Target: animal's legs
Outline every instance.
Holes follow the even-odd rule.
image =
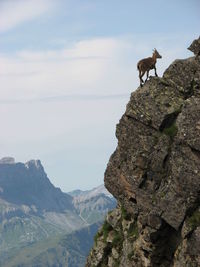
[[[147,71],[147,74],[145,82],[146,82],[149,76],[149,71]]]
[[[142,88],[142,83],[144,83],[143,78],[142,80],[143,75],[144,77],[145,71],[143,71],[141,72],[139,78],[140,76],[140,85]]]
[[[158,77],[156,70],[156,67],[154,67],[155,72],[155,76]]]
[[[139,76],[140,82],[140,86],[142,86],[142,82],[144,82],[141,75],[141,70],[139,69],[138,68],[139,72]]]
[[[139,71],[139,75],[140,81],[144,83],[143,79],[141,78],[144,76],[145,72],[143,71]]]

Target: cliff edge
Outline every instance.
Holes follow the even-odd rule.
[[[116,133],[118,145],[110,159],[105,172],[105,186],[119,202],[117,208],[107,215],[106,221],[95,237],[95,243],[86,262],[86,267],[113,267],[117,266],[124,267],[136,266],[141,267],[169,267],[200,266],[200,59],[199,55],[200,47],[200,38],[195,41],[195,57],[174,61],[164,73],[162,78],[152,77],[144,85],[133,92],[125,112],[117,126]]]

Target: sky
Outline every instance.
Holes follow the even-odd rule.
[[[110,156],[115,150],[117,143],[115,132],[116,125],[124,112],[131,93],[138,88],[139,83],[136,65],[139,60],[152,55],[152,49],[156,48],[163,57],[156,64],[159,77],[174,59],[192,56],[191,52],[186,49],[193,40],[200,36],[200,0],[194,0],[123,0],[0,0],[0,120],[1,124],[0,137],[0,157],[11,156],[15,158],[17,162],[25,162],[31,159],[40,159],[48,176],[53,184],[66,192],[76,189],[90,189],[103,183],[104,172]]]

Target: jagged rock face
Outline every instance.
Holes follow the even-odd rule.
[[[116,150],[111,157],[105,173],[105,185],[118,201],[119,205],[118,209],[108,216],[106,222],[109,226],[105,238],[104,227],[100,230],[95,247],[91,252],[86,266],[127,266],[139,266],[143,267],[158,266],[168,267],[173,266],[200,266],[199,248],[200,240],[200,213],[198,209],[200,205],[200,83],[200,57],[192,57],[187,59],[174,61],[165,72],[162,78],[153,77],[142,87],[133,92],[125,113],[117,126],[116,135],[119,143]],[[125,233],[131,228],[136,233],[133,238]],[[120,243],[113,242],[112,235],[120,238]],[[123,217],[123,209],[128,213],[128,218]],[[123,229],[127,224],[128,230]]]

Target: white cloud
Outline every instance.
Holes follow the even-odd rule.
[[[103,38],[101,39],[95,39],[80,41],[62,50],[38,51],[22,51],[12,56],[0,55],[0,80],[3,90],[0,91],[0,99],[26,99],[67,94],[98,94],[102,95],[109,94],[127,93],[131,88],[126,85],[132,83],[132,70],[127,68],[126,64],[120,58],[127,43],[120,40],[112,38]]]
[[[0,101],[26,100],[56,96],[69,95],[103,95],[124,94],[128,93],[138,86],[138,73],[136,67],[137,61],[143,57],[149,56],[154,46],[153,40],[146,45],[144,39],[138,40],[139,38],[100,38],[96,39],[83,40],[70,45],[64,48],[59,50],[33,51],[27,50],[20,51],[13,55],[0,54],[0,81],[2,90],[0,90]],[[182,56],[186,54],[186,49],[177,48],[175,47],[171,48],[165,39],[156,46],[164,58],[158,61],[158,73],[161,75],[165,68],[178,56]]]
[[[50,10],[53,6],[53,1],[51,0],[2,0],[0,3],[0,33],[3,32],[8,31],[8,30],[13,28],[24,22],[29,21],[41,15]]]

